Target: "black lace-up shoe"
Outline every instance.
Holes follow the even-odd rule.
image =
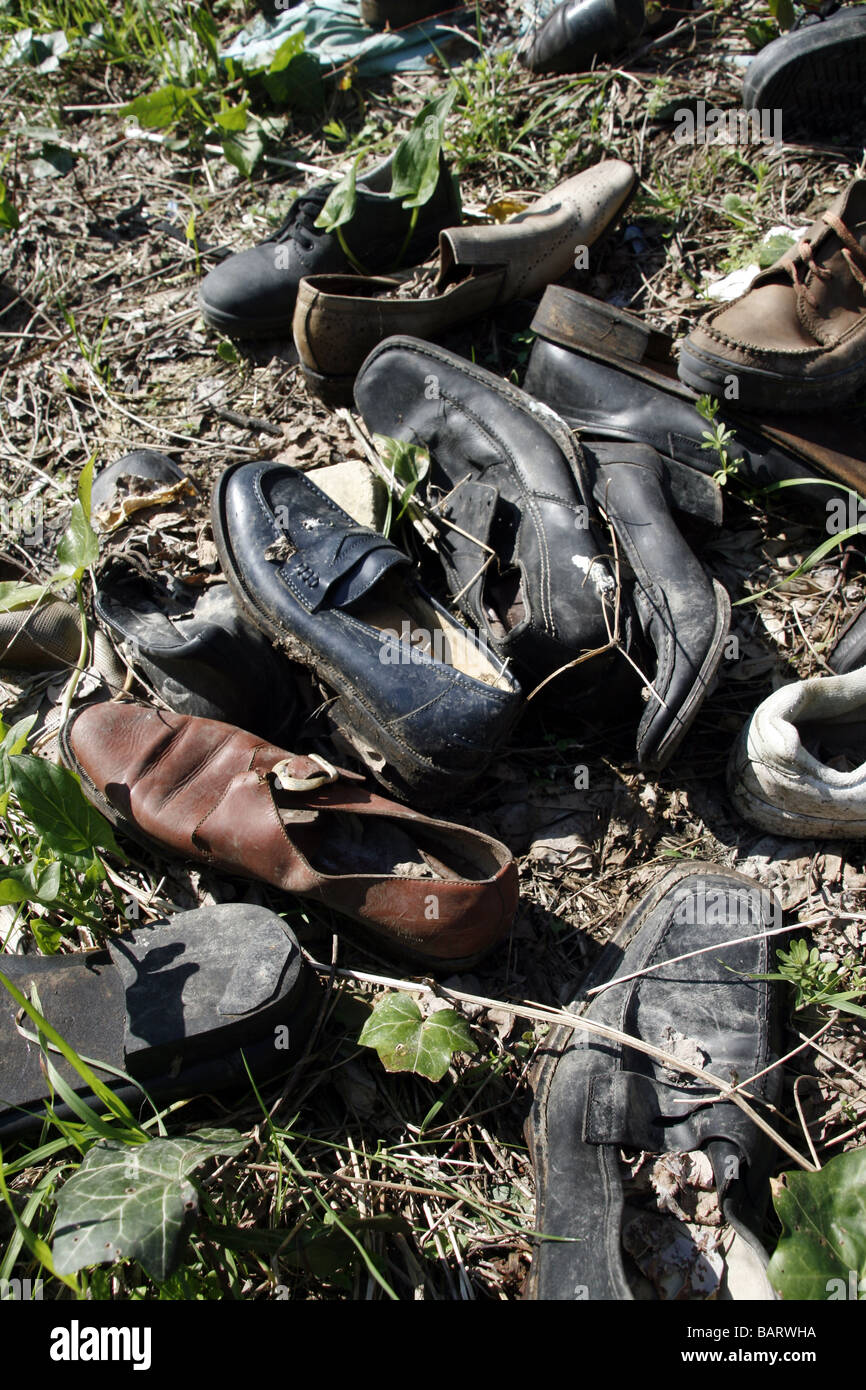
[[[345,272],[353,269],[335,234],[326,233],[315,225],[334,184],[319,184],[297,198],[282,226],[267,239],[248,250],[229,257],[208,274],[201,286],[199,300],[205,322],[228,335],[240,338],[291,337],[293,312],[300,279],[311,274]],[[412,211],[403,208],[400,200],[389,197],[393,164],[391,158],[357,183],[357,209],[351,222],[343,229],[345,241],[358,262],[368,271],[377,272],[418,264],[435,250],[439,231],[460,224],[460,198],[447,164],[442,159],[439,181],[431,200],[422,207],[412,237],[406,241]]]

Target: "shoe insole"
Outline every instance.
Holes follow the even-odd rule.
[[[861,707],[852,712],[850,720],[828,720],[798,723],[797,727],[803,746],[820,762],[838,771],[850,772],[866,763],[866,720]]]
[[[399,579],[388,575],[377,587],[374,595],[362,606],[356,606],[353,611],[362,622],[383,632],[394,634],[401,644],[441,662],[482,683],[501,688],[507,688],[505,680],[485,654],[456,623],[451,624],[445,616],[416,596],[409,593]]]
[[[292,815],[290,798],[277,791],[276,801],[291,836],[312,868],[321,873],[334,876],[353,874],[404,877],[445,881],[484,881],[496,868],[467,861],[465,846],[449,846],[447,833],[435,838],[422,832],[412,835],[384,817],[360,815],[346,811],[325,810],[300,813],[304,822]]]

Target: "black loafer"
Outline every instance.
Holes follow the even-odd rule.
[[[596,57],[604,58],[623,49],[643,31],[645,21],[644,0],[562,0],[541,26],[523,60],[530,70],[537,73],[572,73],[588,70]]]
[[[765,1297],[773,1297],[760,1272],[767,1259],[755,1230],[767,1198],[773,1143],[742,1110],[692,1075],[671,1070],[645,1054],[596,1035],[563,1027],[552,1034],[535,1079],[535,1101],[528,1128],[538,1193],[537,1232],[552,1239],[538,1244],[527,1291],[536,1300],[623,1300],[655,1296],[623,1251],[622,1236],[629,1217],[621,1177],[620,1150],[658,1154],[704,1149],[712,1162],[722,1214],[738,1235],[741,1267],[750,1265],[750,1298],[757,1283]],[[781,1089],[781,1070],[775,1066],[776,987],[749,975],[767,973],[770,944],[766,929],[777,924],[779,905],[769,892],[741,874],[710,864],[695,864],[670,870],[633,910],[569,1009],[686,1060],[726,1082],[753,1078],[746,1090],[760,1101],[775,1102]],[[626,976],[590,999],[587,989]],[[667,966],[663,962],[697,951],[703,953]],[[724,948],[720,943],[743,937],[751,939]]]
[[[506,381],[456,355],[413,338],[393,336],[368,356],[356,380],[355,403],[373,432],[426,446],[432,459],[426,499],[441,520],[440,551],[450,592],[489,646],[510,660],[535,683],[581,654],[608,643],[605,604],[612,629],[615,582],[597,530],[591,522],[591,492],[580,448],[561,419]],[[585,680],[588,663],[575,670]]]
[[[294,668],[240,612],[227,584],[214,585],[203,593],[165,574],[147,579],[120,561],[100,573],[94,604],[96,617],[116,641],[130,666],[145,677],[170,710],[239,726],[280,746],[290,746],[298,724],[298,703]]]
[[[169,486],[187,480],[187,475],[172,459],[158,451],[145,448],[133,451],[103,468],[94,477],[91,493],[91,509],[93,513],[105,510],[111,511],[117,506],[119,498],[126,495],[127,481],[138,479],[145,483]]]
[[[267,462],[230,466],[215,487],[212,511],[214,533],[222,567],[240,606],[252,622],[295,660],[311,668],[333,697],[327,714],[380,782],[395,794],[435,802],[464,789],[479,775],[510,729],[522,705],[520,688],[504,664],[414,581],[410,560],[383,536],[354,522],[301,471]]]
[[[293,312],[301,278],[316,274],[354,271],[335,234],[325,232],[314,225],[334,185],[326,182],[299,195],[280,229],[258,245],[231,256],[211,270],[200,287],[199,302],[206,324],[236,338],[291,337]],[[446,161],[441,159],[439,182],[430,200],[420,209],[413,235],[406,241],[412,213],[390,196],[393,157],[357,181],[357,208],[351,223],[342,229],[350,250],[368,272],[393,271],[399,264],[413,266],[422,263],[436,248],[439,231],[461,222],[460,198]]]

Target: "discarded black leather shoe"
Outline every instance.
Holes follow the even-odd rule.
[[[863,605],[853,616],[844,627],[831,652],[827,658],[827,662],[832,672],[838,675],[847,674],[866,665],[866,605]]]
[[[645,689],[646,705],[637,733],[637,758],[642,767],[658,770],[667,765],[697,715],[723,657],[731,610],[729,597],[717,580],[710,579],[676,526],[665,493],[665,472],[656,451],[646,446],[597,443],[583,449],[594,478],[593,493],[612,526],[634,578],[630,596],[645,636],[656,657],[655,671]]]
[[[641,34],[645,21],[644,0],[562,0],[542,25],[522,60],[527,68],[536,73],[568,73],[586,71],[596,57],[603,58],[620,51]]]
[[[276,914],[260,906],[237,902],[204,907],[109,937],[106,949],[54,956],[0,956],[0,971],[27,997],[36,986],[40,1012],[90,1065],[99,1079],[137,1112],[146,1105],[137,1082],[160,1103],[229,1087],[250,1089],[250,1075],[258,1083],[285,1070],[305,1047],[321,994],[291,929]],[[61,1119],[77,1119],[71,1107],[56,1094],[50,1095],[39,1046],[21,1036],[20,1027],[35,1036],[36,1026],[19,1010],[17,1002],[0,981],[0,1134],[4,1142],[40,1127],[48,1104]],[[100,1105],[71,1065],[55,1053],[50,1062],[67,1086],[91,1105]],[[286,1047],[275,1046],[275,1030],[282,1028]],[[118,1068],[133,1080],[117,1077]]]
[[[314,226],[334,185],[325,182],[299,194],[281,228],[258,245],[229,257],[209,272],[200,289],[199,300],[205,323],[236,338],[291,337],[292,319],[300,279],[313,274],[347,272],[354,270],[335,235]],[[393,157],[357,181],[357,209],[350,224],[342,229],[350,250],[368,272],[392,271],[399,263],[410,266],[422,263],[435,249],[439,232],[462,221],[459,194],[445,159],[441,158],[439,182],[430,200],[420,209],[413,235],[406,241],[412,213],[390,196]]]
[[[188,480],[184,471],[166,455],[158,451],[145,448],[132,451],[103,468],[94,477],[91,492],[91,510],[94,515],[103,512],[109,513],[117,509],[126,495],[137,486],[139,479],[148,491],[159,484],[168,487]]]
[[[796,133],[811,135],[826,131],[850,133],[851,124],[866,117],[866,12],[861,5],[846,5],[828,17],[809,16],[798,26],[786,32],[762,49],[750,62],[743,82],[743,104],[746,109],[781,111],[783,128],[787,138]]]
[[[522,703],[521,690],[501,660],[415,583],[409,559],[385,537],[353,521],[303,473],[279,464],[260,462],[232,466],[223,473],[213,493],[212,520],[221,566],[242,609],[251,621],[293,659],[312,669],[333,697],[326,713],[379,781],[397,794],[433,802],[463,790],[479,775],[510,730]]]
[[[649,327],[635,316],[557,285],[547,289],[531,326],[538,336],[532,350],[523,389],[547,403],[587,439],[618,439],[652,445],[668,465],[678,463],[711,476],[718,469],[718,456],[704,447],[707,422],[695,409],[697,395],[677,379],[672,337]],[[727,451],[739,474],[751,485],[764,489],[790,479],[798,484],[784,493],[785,498],[825,513],[836,491],[820,478],[838,478],[849,487],[866,487],[866,439],[860,422],[821,415],[751,418],[722,401],[718,417],[735,432]],[[672,491],[683,483],[670,473]]]
[[[527,1128],[537,1185],[536,1231],[554,1240],[538,1242],[526,1295],[537,1300],[627,1300],[657,1296],[623,1249],[623,1236],[636,1213],[625,1204],[619,1151],[659,1154],[705,1149],[713,1167],[722,1214],[736,1232],[740,1275],[745,1275],[746,1297],[773,1297],[762,1271],[767,1259],[756,1232],[769,1193],[767,1180],[773,1143],[734,1103],[721,1101],[710,1084],[621,1043],[565,1025],[551,1033],[535,1077],[535,1101]],[[781,1069],[771,1065],[776,1055],[776,985],[748,976],[767,973],[770,944],[767,929],[779,925],[779,902],[752,879],[711,863],[672,868],[633,909],[568,1009],[688,1061],[727,1084],[756,1077],[746,1088],[751,1105],[776,1101],[781,1088]],[[724,1297],[738,1296],[730,1257]],[[589,988],[625,978],[591,997]],[[664,962],[699,951],[673,965]]]
[[[116,641],[130,666],[144,677],[169,708],[177,712],[236,725],[282,746],[293,739],[299,717],[294,667],[242,616],[227,584],[214,585],[203,592],[163,574],[148,579],[120,561],[101,572],[94,601],[95,615]]]
[[[506,381],[452,353],[411,337],[392,337],[375,349],[363,364],[354,388],[357,406],[371,431],[427,447],[432,463],[426,498],[441,522],[440,554],[451,594],[490,648],[513,661],[535,683],[583,653],[603,647],[610,639],[604,611],[613,627],[615,582],[590,510],[591,489],[579,445],[559,417]]]

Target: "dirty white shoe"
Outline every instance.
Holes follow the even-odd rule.
[[[729,789],[736,808],[752,823],[769,832],[800,838],[847,838],[866,835],[866,669],[838,676],[813,678],[782,687],[765,700],[750,719],[733,750],[728,769]]]

